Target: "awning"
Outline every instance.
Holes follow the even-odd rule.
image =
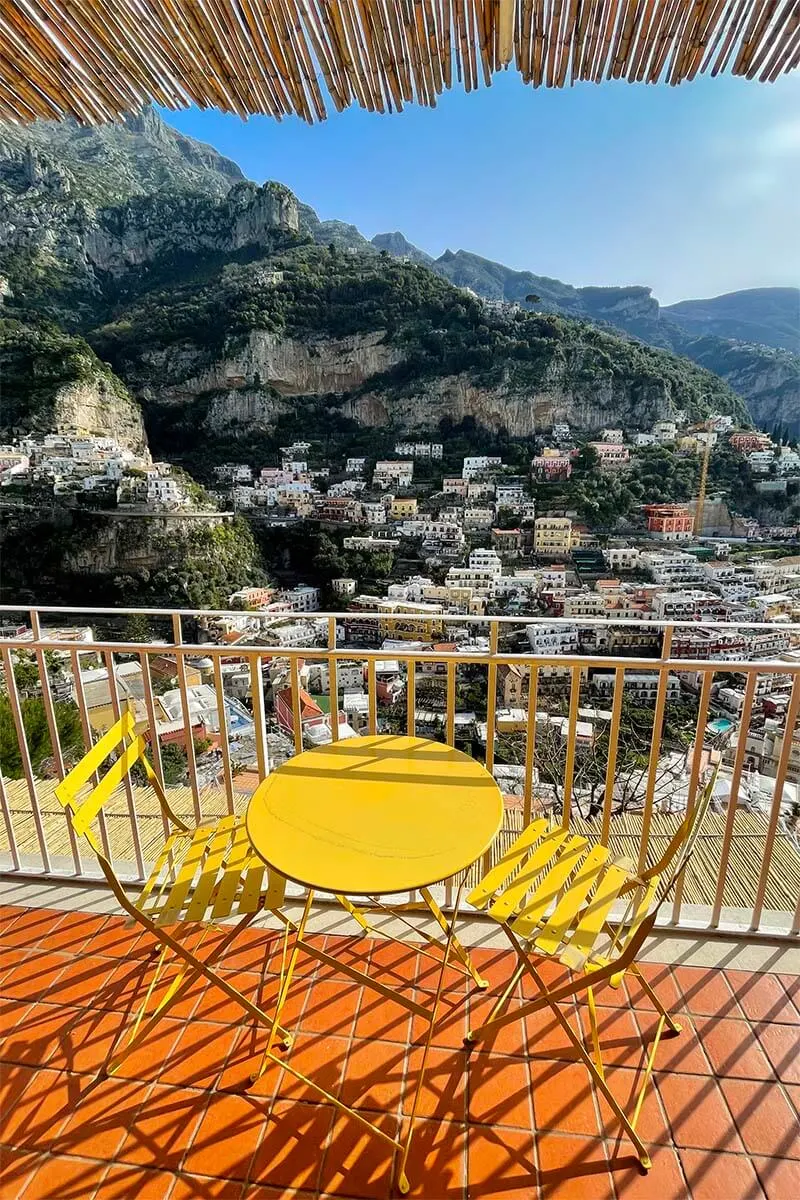
[[[324,119],[329,101],[338,110],[355,103],[371,111],[392,111],[412,102],[434,106],[438,95],[458,82],[469,92],[510,64],[533,86],[562,87],[580,80],[599,81],[610,78],[675,84],[705,72],[726,72],[770,82],[800,62],[800,0],[102,0],[4,0],[0,8],[0,117],[19,121],[70,116],[89,124],[110,121],[151,101],[174,110],[194,104],[240,114],[298,115],[309,121]]]

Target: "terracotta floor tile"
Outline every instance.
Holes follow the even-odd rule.
[[[165,1200],[170,1193],[174,1182],[174,1176],[164,1171],[146,1170],[137,1167],[112,1164],[94,1195],[93,1200],[130,1200],[135,1197],[139,1200]]]
[[[63,914],[58,922],[41,935],[37,943],[38,948],[47,951],[57,951],[77,955],[86,950],[97,954],[96,948],[86,945],[90,940],[94,941],[108,920],[107,915],[76,912]]]
[[[347,1039],[299,1033],[290,1052],[285,1057],[289,1064],[304,1075],[313,1083],[334,1096],[338,1093],[348,1047]],[[313,1103],[322,1101],[319,1092],[297,1079],[288,1071],[284,1070],[278,1079],[276,1095],[281,1099],[303,1100]]]
[[[363,988],[354,1030],[355,1039],[371,1040],[396,1041],[407,1045],[410,1035],[411,1015],[408,1009],[375,993],[367,988]]]
[[[93,1074],[99,1071],[109,1060],[125,1029],[124,1023],[119,1014],[98,1010],[84,1009],[58,1035],[47,1065],[52,1068],[80,1073]]]
[[[442,994],[433,1027],[431,1044],[452,1049],[462,1049],[468,1022],[468,1001],[465,993],[451,991]],[[411,1039],[414,1043],[423,1044],[427,1037],[430,1024],[427,1018],[412,1014]],[[414,999],[432,1012],[433,1000],[431,994],[423,991],[415,991]]]
[[[412,968],[413,974],[411,978],[416,988],[429,992],[435,992],[438,986],[441,969],[441,957],[436,950],[432,950],[438,957],[432,958],[425,954],[418,954]],[[443,991],[465,994],[467,987],[467,981],[462,972],[449,965],[444,970]]]
[[[690,1014],[721,1017],[741,1017],[743,1014],[725,978],[724,973],[718,970],[686,966],[676,966],[673,970],[674,978],[682,996],[685,1008]]]
[[[149,1093],[146,1101],[128,1123],[128,1134],[116,1157],[121,1162],[152,1168],[171,1170],[179,1169],[209,1100],[208,1093],[187,1089],[155,1085]]]
[[[281,939],[280,931],[264,928],[242,930],[232,941],[220,959],[218,965],[234,971],[253,971],[259,973],[266,968]]]
[[[800,975],[789,975],[778,973],[778,978],[794,1003],[800,1009]]]
[[[686,1184],[677,1153],[672,1147],[661,1145],[647,1145],[652,1164],[650,1171],[644,1172],[628,1140],[617,1144],[610,1154],[610,1170],[617,1196],[622,1200],[688,1200]],[[721,1195],[715,1200],[723,1200]]]
[[[597,1005],[597,1021],[603,1061],[606,1065],[626,1066],[635,1069],[639,1067],[643,1057],[642,1038],[631,1008],[625,1007],[624,992],[622,998],[623,1006],[617,1009]],[[585,1044],[589,1050],[593,1049],[591,1038],[588,1013],[588,1009],[582,1010]]]
[[[746,1149],[752,1154],[800,1159],[800,1120],[777,1083],[734,1080],[725,1079],[719,1082]]]
[[[169,1200],[240,1200],[243,1193],[243,1185],[238,1181],[219,1179],[207,1177],[181,1175],[176,1177],[173,1189],[169,1196]],[[289,1200],[293,1193],[284,1193]],[[257,1190],[253,1189],[254,1198]],[[276,1200],[279,1193],[275,1193]]]
[[[93,1194],[107,1168],[107,1164],[83,1159],[48,1156],[37,1169],[23,1192],[24,1200],[85,1200]]]
[[[133,1012],[144,1000],[155,970],[155,963],[149,958],[136,958],[129,960],[104,960],[112,964],[111,973],[92,997],[92,1007],[121,1012]],[[167,981],[172,976],[166,976]]]
[[[800,1085],[785,1084],[784,1089],[800,1118]]]
[[[64,915],[61,910],[45,908],[22,908],[11,922],[3,927],[1,939],[4,947],[20,947],[27,949],[34,947],[39,940],[54,930]]]
[[[188,1173],[244,1180],[247,1176],[251,1160],[262,1135],[268,1116],[269,1102],[236,1095],[212,1093],[207,1107],[196,1130],[183,1166]]]
[[[147,1097],[150,1086],[139,1081],[110,1078],[101,1078],[95,1082],[85,1079],[80,1094],[76,1097],[59,1133],[50,1139],[50,1147],[54,1153],[109,1160],[116,1157],[141,1106]]]
[[[753,1029],[777,1076],[786,1083],[800,1084],[800,1034],[795,1026],[771,1024],[753,1024]]]
[[[662,1004],[671,1012],[680,1008],[682,1004],[682,998],[674,974],[674,967],[670,964],[645,962],[638,963],[640,971],[650,986],[656,993]],[[624,978],[625,988],[634,1007],[654,1011],[655,1006],[634,974],[629,971]],[[610,1001],[604,997],[604,1003],[608,1004]],[[605,996],[611,995],[611,991],[606,991]]]
[[[682,1027],[681,1032],[676,1034],[665,1028],[657,1050],[655,1067],[658,1072],[673,1072],[709,1076],[712,1072],[708,1058],[703,1048],[692,1018],[679,1013],[679,1020]],[[643,1050],[643,1057],[647,1056],[656,1033],[658,1020],[657,1014],[637,1009],[635,1016],[642,1032]]]
[[[368,972],[371,953],[374,940],[367,935],[361,933],[359,926],[359,932],[343,935],[327,935],[322,942],[324,951],[339,961],[347,963],[364,972]],[[355,928],[350,924],[350,917],[346,918],[349,928]]]
[[[155,1081],[170,1060],[178,1038],[186,1027],[183,1022],[173,1020],[168,1016],[164,1016],[148,1034],[142,1043],[124,1058],[115,1073],[118,1077],[133,1078],[151,1082]]]
[[[800,1162],[796,1160],[754,1157],[752,1161],[767,1200],[796,1200],[800,1192]]]
[[[665,1145],[672,1143],[672,1133],[665,1116],[658,1092],[651,1078],[648,1084],[636,1128],[643,1141],[649,1146],[654,1143]],[[624,1111],[630,1116],[635,1106],[635,1099],[643,1078],[643,1070],[631,1070],[620,1067],[610,1067],[606,1073],[606,1080],[615,1098],[621,1105]],[[613,1140],[621,1139],[621,1148],[617,1152],[622,1156],[625,1152],[634,1153],[626,1134],[622,1131],[620,1123],[604,1096],[597,1090],[597,1097],[599,1102],[602,1126],[606,1137]]]
[[[278,1101],[274,1105],[253,1160],[250,1176],[252,1182],[286,1188],[294,1187],[312,1189],[316,1188],[326,1142],[333,1120],[335,1110],[332,1106]]]
[[[545,1134],[537,1137],[537,1151],[539,1159],[539,1181],[542,1200],[613,1200],[614,1193],[602,1141],[569,1135]]]
[[[768,973],[754,973],[732,970],[726,970],[725,975],[745,1015],[752,1021],[800,1025],[800,1013],[791,1000],[786,990],[778,977]]]
[[[415,1124],[406,1170],[406,1174],[410,1185],[410,1196],[430,1200],[433,1196],[438,1200],[461,1200],[466,1179],[466,1131],[463,1125],[437,1120],[421,1120]],[[404,1127],[403,1136],[407,1133]]]
[[[28,1071],[29,1082],[16,1102],[3,1108],[3,1142],[19,1148],[43,1150],[48,1148],[54,1136],[61,1128],[81,1093],[86,1081],[84,1077],[41,1069],[16,1068],[17,1071]]]
[[[774,1078],[774,1072],[759,1042],[756,1032],[746,1023],[738,1020],[697,1017],[695,1021],[698,1036],[717,1076],[763,1080]],[[797,1033],[793,1042],[797,1047]]]
[[[373,941],[370,956],[370,973],[388,986],[406,988],[414,982],[417,952],[411,948],[394,943]]]
[[[19,1197],[35,1171],[41,1164],[43,1160],[41,1155],[35,1152],[15,1149],[3,1146],[0,1150],[0,1196],[7,1197]]]
[[[583,1063],[537,1060],[531,1060],[530,1066],[533,1083],[533,1109],[536,1129],[544,1132],[558,1131],[598,1136],[600,1131],[590,1076]]]
[[[527,1057],[529,1050],[529,1039],[525,1019],[514,1015],[520,1004],[519,998],[512,996],[500,1015],[512,1014],[513,1019],[490,1035],[470,1044],[470,1055],[492,1053],[522,1057]],[[470,1030],[477,1031],[481,1025],[488,1021],[497,1000],[497,995],[476,992],[469,995],[468,1006],[467,1026]]]
[[[351,1046],[341,1087],[340,1098],[347,1106],[385,1113],[396,1111],[401,1099],[406,1057],[406,1048],[396,1043],[372,1042],[356,1042]]]
[[[679,1153],[687,1181],[691,1189],[692,1200],[748,1200],[762,1200],[763,1192],[753,1166],[748,1156],[740,1154],[723,1154],[694,1150],[682,1149]]]
[[[718,1084],[711,1075],[705,1077],[674,1073],[662,1073],[657,1076],[657,1086],[677,1146],[720,1151],[740,1151],[742,1145]]]
[[[224,1092],[246,1093],[251,1096],[264,1099],[273,1095],[277,1087],[281,1071],[280,1066],[274,1063],[269,1064],[265,1072],[254,1082],[252,1078],[253,1074],[261,1070],[262,1059],[268,1038],[268,1033],[261,1025],[240,1028],[215,1089]],[[276,1051],[279,1059],[284,1059],[288,1055],[279,1046]]]
[[[532,1120],[530,1096],[531,1086],[528,1063],[517,1058],[495,1055],[472,1055],[469,1062],[468,1111],[470,1122],[488,1125],[503,1125],[530,1131]]]
[[[62,973],[69,960],[66,955],[41,951],[22,952],[22,957],[11,965],[11,969],[6,972],[0,983],[0,992],[3,996],[25,1000],[43,1000],[50,989]]]
[[[394,1155],[393,1148],[350,1118],[342,1116],[335,1120],[323,1161],[319,1183],[320,1191],[328,1195],[351,1198],[355,1200],[384,1200],[390,1196]],[[385,1113],[375,1117],[375,1121],[390,1137],[397,1137],[398,1121]]]
[[[427,1058],[425,1073],[416,1114],[425,1118],[435,1118],[445,1121],[464,1121],[466,1117],[467,1060],[464,1052],[431,1045]],[[409,1054],[405,1087],[403,1093],[402,1105],[404,1114],[411,1112],[423,1057],[423,1047],[412,1047]]]
[[[352,1031],[358,1006],[360,989],[354,982],[345,982],[337,980],[315,981],[307,997],[300,1021],[300,1027],[307,1032],[311,1031],[339,1036],[348,1037]],[[284,1026],[291,1023],[288,1016],[281,1019]]]
[[[239,1025],[250,1018],[240,1002],[227,994],[217,983],[210,981],[203,987],[198,980],[196,987],[197,1003],[192,1013],[193,1019],[220,1024]],[[220,971],[220,977],[236,989],[249,1001],[271,1015],[278,995],[278,984],[274,977],[269,975],[262,977],[259,973],[246,971],[236,972]],[[287,1017],[295,1021],[302,1007],[302,990],[300,986],[295,993],[290,992],[285,1009]],[[177,1009],[175,1015],[181,1015]]]
[[[194,1021],[184,1027],[168,1058],[163,1064],[159,1077],[161,1083],[204,1089],[212,1087],[220,1076],[225,1065],[227,1058],[237,1039],[237,1030],[208,1022]]]
[[[527,1043],[529,1056],[533,1057],[574,1061],[578,1059],[579,1053],[550,1008],[546,1008],[526,1015],[524,1019],[527,1031]],[[572,1005],[563,1009],[573,1031],[581,1037],[585,1035],[586,1026],[585,1013]]]
[[[20,1063],[31,1066],[44,1066],[54,1054],[60,1041],[67,1041],[76,1022],[85,1015],[82,1009],[35,1003],[28,1006],[24,1017],[6,1039],[2,1048],[3,1061]]]
[[[293,974],[298,977],[314,975],[320,966],[320,960],[308,950],[300,948],[298,952]],[[273,974],[280,974],[282,957],[282,938],[279,943],[275,943],[268,962],[264,969]],[[309,935],[306,939],[310,947],[323,949],[325,938],[318,935]],[[292,951],[292,940],[290,936],[287,960]]]
[[[116,959],[130,960],[148,957],[156,945],[155,939],[138,924],[128,924],[124,918],[113,916],[108,918],[101,930],[92,937],[90,949],[93,954]]]
[[[82,955],[69,962],[56,980],[49,986],[46,998],[48,1002],[67,1005],[92,1006],[94,995],[105,986],[115,969],[112,960],[93,955]]]
[[[30,1000],[24,999],[0,997],[0,1040],[4,1040],[10,1037],[31,1007]],[[5,1057],[5,1046],[2,1051]]]
[[[495,1129],[488,1126],[470,1125],[467,1132],[468,1194],[471,1200],[532,1200],[536,1195],[536,1174],[534,1160],[534,1140],[531,1130]]]

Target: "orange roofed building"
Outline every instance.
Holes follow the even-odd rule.
[[[693,530],[693,515],[685,505],[667,504],[654,504],[645,506],[648,530],[661,540],[668,541],[686,541],[691,539]]]

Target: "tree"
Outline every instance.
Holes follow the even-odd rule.
[[[28,697],[21,701],[23,723],[31,764],[35,774],[40,773],[46,762],[54,757],[43,701],[40,697]],[[3,695],[0,699],[0,768],[7,777],[17,779],[23,776],[22,759],[9,698]],[[56,724],[63,757],[68,762],[79,758],[84,752],[83,734],[78,708],[71,702],[57,702],[54,706]]]

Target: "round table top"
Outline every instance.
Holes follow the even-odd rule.
[[[405,892],[438,882],[467,868],[490,846],[503,821],[503,797],[496,783],[482,764],[449,746],[417,737],[382,735],[347,739],[303,752],[285,762],[258,786],[248,805],[246,821],[249,838],[259,856],[282,875],[308,887],[337,894],[376,895]]]

